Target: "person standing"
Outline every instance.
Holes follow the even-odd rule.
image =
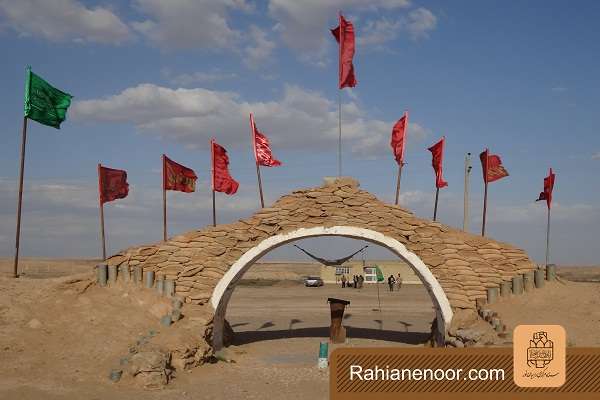
[[[393,274],[389,276],[388,281],[389,288],[390,292],[393,292],[394,289],[395,279],[393,275]]]
[[[357,275],[354,275],[353,278],[353,288],[357,288],[358,279]]]
[[[361,288],[362,289],[364,281],[364,277],[361,273],[358,278],[359,278],[359,288]]]
[[[402,285],[403,280],[400,273],[399,272],[396,279],[396,284],[398,292],[399,291]]]
[[[344,274],[342,274],[341,279],[342,288],[345,288],[346,286],[346,278]]]

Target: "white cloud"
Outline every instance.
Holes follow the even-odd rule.
[[[31,180],[25,183],[21,243],[22,255],[27,256],[82,257],[98,256],[99,252],[99,231],[97,187],[94,177],[87,181]],[[159,178],[154,185],[137,185],[135,174],[129,174],[130,188],[129,197],[105,204],[106,229],[109,255],[128,246],[159,241],[162,234],[162,198]],[[212,203],[208,187],[208,181],[198,182],[196,193],[168,192],[168,221],[170,235],[206,226],[211,218]],[[0,254],[10,255],[14,247],[14,225],[17,184],[15,180],[0,177]],[[248,216],[259,206],[256,191],[253,185],[242,185],[235,196],[218,196],[218,222],[227,223],[244,216]]]
[[[65,41],[88,42],[111,44],[119,44],[131,39],[131,32],[125,23],[114,13],[109,8],[100,6],[88,8],[76,0],[22,0],[16,1],[0,0],[0,17],[4,17],[10,27],[23,36],[33,36],[42,37],[54,41]]]
[[[592,157],[593,160],[600,160],[600,152],[597,152],[593,154]]]
[[[357,42],[361,47],[380,46],[387,42],[394,40],[398,35],[399,32],[403,25],[400,20],[390,20],[384,17],[380,19],[368,21],[361,30],[361,34],[357,38]]]
[[[246,102],[236,93],[210,90],[202,88],[188,89],[173,89],[150,84],[142,84],[126,89],[118,94],[101,99],[75,101],[71,113],[72,118],[87,121],[132,123],[142,132],[148,132],[176,139],[192,148],[206,148],[210,137],[217,132],[221,144],[233,147],[240,147],[240,138],[248,128],[248,113],[253,112],[259,126],[269,137],[274,147],[296,149],[303,148],[319,149],[336,142],[338,135],[338,116],[337,103],[314,91],[310,91],[294,85],[286,85],[281,98],[268,101]],[[370,118],[353,100],[344,104],[342,108],[343,132],[344,139],[352,148],[355,153],[363,158],[389,151],[389,139],[393,122]],[[418,124],[412,122],[409,126],[409,140],[418,140],[427,136],[427,130]]]
[[[390,139],[393,123],[378,121],[371,121],[367,123],[367,130],[371,133],[357,142],[352,148],[353,152],[361,158],[369,159],[373,159],[379,156],[387,154],[391,152],[390,144]],[[407,134],[407,146],[409,147],[416,142],[421,142],[430,135],[430,131],[417,123],[409,122]]]
[[[437,17],[429,10],[425,8],[421,7],[411,11],[408,15],[407,29],[413,39],[417,39],[424,38],[428,37],[430,31],[436,28],[437,22]]]
[[[394,40],[399,36],[401,32],[407,32],[412,39],[416,40],[427,37],[430,31],[436,28],[437,18],[428,9],[422,8],[418,8],[408,13],[408,16],[394,19],[383,17],[379,19],[372,19],[363,24],[357,37],[357,43],[359,47],[365,50],[378,50],[385,49],[385,44]]]
[[[143,14],[147,15],[148,19],[132,23],[133,28],[149,39],[153,43],[164,49],[206,48],[211,49],[231,49],[236,47],[241,34],[231,26],[229,19],[230,10],[250,11],[253,7],[244,0],[135,0],[135,7]]]
[[[281,33],[282,39],[286,45],[300,53],[305,60],[320,60],[325,52],[328,43],[332,43],[333,39],[327,28],[333,28],[334,19],[338,11],[359,10],[374,11],[380,9],[391,10],[410,6],[410,0],[330,0],[326,1],[318,0],[270,0],[268,8],[270,16],[277,21],[276,29]],[[333,22],[332,26],[327,25]]]
[[[265,31],[254,25],[250,26],[249,34],[252,42],[244,48],[244,62],[250,69],[257,69],[260,65],[269,64],[271,55],[276,46],[275,42],[268,39]]]
[[[213,70],[209,72],[198,71],[190,73],[186,73],[174,75],[168,70],[163,70],[163,74],[170,83],[181,86],[186,86],[197,83],[211,83],[224,80],[234,79],[238,77],[238,73],[229,72],[225,72],[218,70]]]
[[[569,89],[563,86],[555,86],[551,88],[551,91],[556,93],[560,93],[564,92],[568,90]]]

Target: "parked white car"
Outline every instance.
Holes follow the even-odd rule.
[[[323,280],[319,277],[313,277],[309,276],[305,278],[304,283],[306,287],[316,287],[323,286],[324,284]]]

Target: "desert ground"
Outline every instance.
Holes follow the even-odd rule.
[[[271,398],[302,399],[327,399],[328,372],[316,367],[319,343],[328,337],[329,312],[326,297],[337,297],[351,301],[344,320],[349,339],[346,346],[421,346],[427,338],[433,316],[432,303],[421,285],[404,285],[399,292],[389,293],[385,285],[380,285],[381,312],[378,308],[377,286],[370,285],[360,289],[345,289],[332,285],[316,288],[305,288],[295,279],[282,278],[287,272],[283,271],[273,279],[248,279],[236,289],[229,306],[227,318],[236,333],[233,345],[226,350],[227,357],[234,362],[217,362],[179,373],[164,390],[146,391],[121,382],[113,383],[108,379],[109,373],[137,340],[150,332],[158,338],[167,328],[161,327],[152,307],[156,295],[151,291],[127,287],[101,288],[88,281],[94,260],[49,260],[29,259],[24,262],[25,275],[17,280],[10,278],[10,259],[0,261],[0,353],[4,362],[0,364],[0,399],[142,399],[263,399],[267,393]],[[569,281],[561,268],[561,280],[525,296],[504,299],[493,307],[510,328],[523,323],[558,323],[566,327],[571,346],[600,346],[597,333],[600,328],[600,287],[598,283]],[[572,279],[583,280],[598,273],[598,269],[575,273]]]

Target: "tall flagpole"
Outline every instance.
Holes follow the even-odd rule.
[[[485,237],[486,220],[487,206],[488,188],[488,184],[489,183],[485,182],[484,195],[483,218],[482,227],[482,231],[481,235]]]
[[[256,151],[256,146],[254,128],[255,130],[254,120],[252,114],[250,114],[251,139],[256,163],[256,168],[257,174],[258,184],[260,199],[261,208],[264,208],[264,199],[262,185],[262,181],[260,172],[260,168]]]
[[[485,183],[484,188],[484,202],[483,209],[482,232],[482,236],[485,236],[486,220],[487,209],[488,187],[488,179],[489,167],[488,163],[489,157],[489,149],[486,148],[485,153],[486,160],[485,160],[484,183]]]
[[[341,112],[342,112],[341,108],[342,104],[341,99],[341,95],[342,89],[339,84],[340,80],[340,74],[342,70],[342,22],[341,11],[340,9],[338,20],[339,31],[338,56],[338,125],[339,129],[338,150],[338,177],[342,177],[342,141]]]
[[[167,241],[167,223],[166,192],[166,165],[165,154],[163,154],[162,157],[162,177],[163,183],[162,181],[163,197],[163,241]]]
[[[467,232],[469,228],[469,192],[470,174],[472,168],[470,164],[471,160],[471,154],[470,152],[465,155],[464,185],[464,199],[463,222],[463,231]]]
[[[259,192],[260,196],[260,200],[261,208],[264,208],[264,199],[263,195],[262,182],[261,178],[260,169],[258,161],[256,163],[256,167],[258,180]]]
[[[436,184],[436,190],[435,201],[434,210],[433,221],[436,221],[437,219],[438,200],[439,196],[439,186],[438,188]]]
[[[213,227],[216,226],[216,202],[215,187],[214,176],[215,172],[214,165],[214,139],[211,139],[210,146],[211,144],[211,177],[212,199],[212,211],[213,223]]]
[[[547,267],[549,263],[549,254],[550,234],[550,224],[551,220],[550,215],[551,214],[550,207],[548,207],[547,216],[547,223],[546,242],[546,248],[545,263]]]
[[[106,260],[106,252],[105,235],[104,212],[102,198],[102,186],[103,188],[101,170],[102,167],[100,163],[98,163],[98,176],[99,198],[99,213],[101,233],[102,249],[102,261]]]
[[[338,117],[339,134],[338,145],[338,177],[342,177],[342,137],[341,116],[341,89],[339,89],[338,92],[338,103],[339,108]]]
[[[25,115],[23,121],[22,132],[21,155],[20,164],[19,187],[18,197],[17,216],[16,229],[15,252],[13,275],[14,279],[18,277],[18,264],[19,260],[20,240],[21,217],[22,209],[23,181],[24,182],[25,155],[28,119]]]
[[[395,205],[398,205],[399,203],[400,184],[401,180],[402,168],[404,164],[402,161],[399,165],[397,179],[396,192],[395,201]]]

